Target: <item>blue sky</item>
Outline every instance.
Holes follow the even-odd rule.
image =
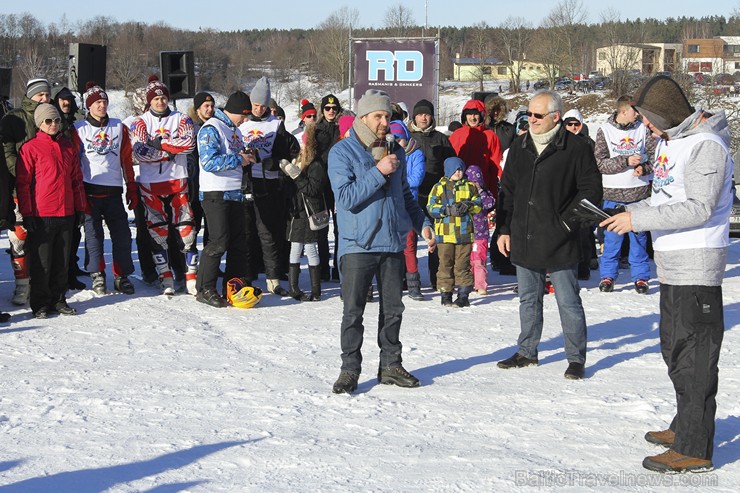
[[[72,23],[101,15],[108,16],[120,21],[134,20],[153,23],[161,20],[175,27],[196,30],[201,27],[228,30],[244,29],[251,27],[274,28],[311,28],[323,21],[330,13],[344,6],[355,8],[360,12],[360,24],[365,27],[373,25],[382,26],[385,13],[390,7],[398,4],[399,0],[347,1],[309,0],[272,0],[229,1],[215,0],[181,0],[177,2],[163,2],[132,0],[113,2],[77,2],[61,3],[57,0],[36,0],[30,4],[19,2],[3,2],[0,12],[4,14],[29,12],[45,24],[59,20],[62,11]],[[558,2],[554,0],[489,1],[477,0],[427,0],[428,25],[433,26],[470,25],[483,21],[495,27],[510,16],[525,16],[536,26]],[[594,2],[585,0],[589,23],[598,22],[601,12],[609,7],[617,10],[623,19],[652,17],[662,19],[669,17],[715,15],[730,15],[740,4],[739,0],[718,0],[706,3],[693,0],[653,1],[637,0],[604,1]],[[425,0],[403,0],[402,4],[413,10],[416,24],[423,25],[425,17]],[[280,6],[273,12],[269,11],[269,6]]]

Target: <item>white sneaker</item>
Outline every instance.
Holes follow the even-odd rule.
[[[196,283],[196,279],[188,279],[186,282],[186,289],[188,293],[192,295],[196,295],[197,293]]]
[[[26,278],[22,279],[16,279],[15,281],[16,285],[12,299],[12,303],[16,305],[21,306],[27,304],[29,298],[30,292],[30,278]]]
[[[172,277],[162,277],[160,280],[161,287],[164,295],[173,296],[175,293],[174,281]]]

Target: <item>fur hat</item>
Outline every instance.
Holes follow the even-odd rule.
[[[314,105],[307,99],[301,99],[301,120],[305,119],[307,115],[316,115],[317,113]]]
[[[269,80],[263,76],[257,81],[250,94],[250,99],[254,104],[258,104],[268,106],[271,100],[271,96]]]
[[[392,112],[390,97],[385,91],[372,89],[368,89],[358,102],[358,107],[357,116],[362,117],[372,112],[379,111],[387,112],[389,116]]]
[[[667,130],[676,127],[695,111],[689,102],[680,86],[670,77],[660,75],[651,78],[645,82],[635,93],[632,104],[639,113],[647,117],[649,121],[661,130]]]
[[[145,90],[146,96],[146,102],[145,111],[149,109],[151,102],[155,97],[164,96],[169,100],[170,96],[169,90],[165,84],[159,80],[159,78],[155,75],[150,75],[148,79],[148,83]]]
[[[46,103],[42,103],[37,106],[34,112],[34,120],[37,127],[40,128],[42,123],[47,119],[53,119],[60,118],[59,111],[53,105]]]
[[[449,178],[458,170],[465,171],[465,164],[461,158],[455,157],[450,157],[444,160],[444,168],[445,176]]]
[[[32,79],[27,82],[27,87],[26,96],[30,99],[35,95],[39,93],[44,92],[51,93],[51,88],[48,80],[41,78],[35,78],[37,79]]]
[[[247,94],[241,91],[236,91],[230,95],[223,110],[229,113],[236,114],[247,115],[251,114],[252,108],[251,100]]]
[[[97,83],[93,81],[88,81],[86,84],[86,91],[83,96],[83,100],[86,108],[89,109],[92,105],[94,103],[99,100],[103,100],[108,101],[108,97],[106,92]]]

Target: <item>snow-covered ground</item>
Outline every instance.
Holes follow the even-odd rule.
[[[721,355],[714,472],[701,475],[663,476],[641,468],[642,457],[663,451],[643,441],[645,431],[665,428],[674,413],[674,395],[658,347],[658,295],[655,283],[647,296],[635,294],[624,271],[615,293],[598,292],[598,272],[581,286],[590,331],[586,380],[564,380],[565,358],[554,296],[546,296],[545,326],[538,368],[499,370],[494,363],[513,354],[519,327],[515,279],[491,273],[488,297],[473,296],[470,309],[442,309],[438,295],[426,288],[427,302],[407,300],[401,336],[405,367],[421,379],[421,388],[405,389],[377,385],[375,376],[378,359],[374,336],[378,303],[369,304],[366,315],[365,369],[355,396],[331,395],[331,386],[339,372],[339,326],[341,310],[337,283],[324,284],[324,301],[306,304],[265,294],[259,306],[251,310],[210,308],[183,294],[169,300],[135,279],[136,295],[109,294],[101,297],[87,291],[69,293],[78,316],[33,320],[28,309],[11,306],[12,274],[8,261],[0,262],[0,309],[14,314],[11,323],[0,326],[0,493],[187,492],[382,491],[642,491],[738,491],[740,472],[740,240],[732,240],[724,288],[726,332]],[[420,249],[423,286],[428,286],[425,251]],[[7,235],[1,234],[0,248],[8,248]]]
[[[438,294],[425,290],[428,302],[407,301],[402,333],[405,366],[422,380],[422,388],[406,389],[376,385],[377,350],[373,336],[378,303],[368,305],[365,367],[356,396],[332,395],[330,390],[339,370],[339,324],[341,308],[337,283],[325,284],[321,303],[300,303],[266,294],[257,309],[215,309],[198,303],[188,294],[168,299],[136,280],[137,295],[71,293],[70,300],[79,316],[34,320],[27,308],[17,309],[7,301],[12,291],[10,266],[0,263],[0,309],[13,313],[12,323],[0,329],[0,493],[322,491],[578,491],[656,491],[657,485],[682,486],[688,491],[736,491],[740,481],[740,240],[733,241],[724,289],[727,330],[722,351],[714,463],[717,471],[703,475],[664,476],[642,470],[641,458],[662,451],[642,440],[645,431],[666,427],[674,410],[673,394],[658,347],[658,293],[655,285],[647,296],[635,294],[626,280],[611,294],[598,292],[596,274],[581,286],[589,327],[588,377],[582,381],[564,380],[565,361],[555,299],[548,295],[539,367],[501,371],[494,363],[514,353],[519,324],[513,278],[490,274],[490,295],[473,299],[469,309],[442,309]],[[422,257],[422,279],[427,280]]]

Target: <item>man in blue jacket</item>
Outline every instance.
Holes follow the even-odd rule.
[[[388,93],[369,89],[358,102],[358,112],[349,136],[335,145],[329,153],[328,173],[335,198],[338,228],[341,233],[338,252],[342,277],[343,313],[341,328],[342,367],[340,375],[333,387],[333,393],[352,393],[357,387],[362,361],[361,349],[364,331],[363,320],[367,292],[374,276],[377,277],[380,302],[378,340],[380,351],[379,383],[415,388],[420,385],[419,380],[402,368],[402,348],[399,335],[404,306],[402,302],[402,282],[404,271],[403,251],[406,237],[412,228],[425,238],[430,249],[435,246],[433,233],[424,213],[410,191],[406,177],[405,153],[401,147],[384,139],[390,125],[391,103]]]

